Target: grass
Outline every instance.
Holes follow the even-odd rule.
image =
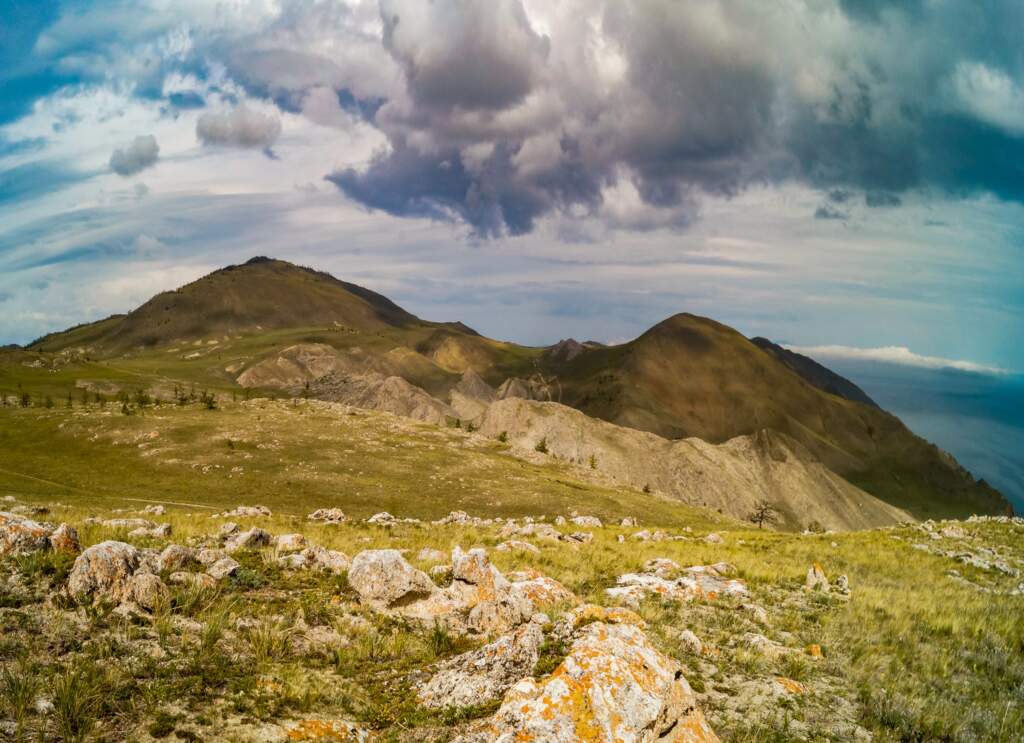
[[[929,538],[913,527],[843,534],[797,535],[761,530],[640,493],[579,483],[557,460],[540,467],[512,460],[499,442],[368,413],[350,414],[318,403],[249,400],[207,411],[199,404],[164,406],[131,417],[100,407],[0,408],[0,488],[23,503],[47,506],[46,520],[75,524],[85,546],[124,534],[84,520],[163,501],[176,544],[209,536],[224,522],[213,514],[240,504],[262,503],[275,511],[271,517],[234,520],[279,534],[300,531],[312,542],[350,554],[383,546],[406,550],[412,563],[420,549],[483,546],[502,572],[533,568],[562,582],[584,600],[607,604],[604,591],[617,577],[661,556],[685,565],[732,562],[770,619],[762,626],[732,598],[677,604],[649,600],[639,607],[653,643],[680,662],[714,728],[725,741],[842,740],[837,724],[861,725],[880,741],[1017,741],[1024,726],[1024,598],[1007,594],[1021,579],[973,568],[912,547]],[[171,603],[143,622],[124,621],[107,606],[47,606],[46,599],[66,580],[70,560],[53,554],[0,560],[0,578],[17,574],[0,610],[0,691],[4,713],[27,741],[45,727],[62,740],[125,739],[149,725],[166,736],[201,735],[207,715],[214,725],[225,713],[262,722],[289,716],[353,717],[390,740],[414,740],[493,712],[494,702],[439,712],[418,706],[413,682],[439,661],[477,645],[436,626],[419,628],[359,608],[344,575],[282,571],[268,549],[236,555],[241,575],[215,589],[174,587]],[[308,523],[304,514],[333,505],[358,518],[381,510],[428,520],[458,509],[482,516],[594,514],[613,524],[623,516],[636,516],[642,529],[662,528],[689,539],[659,542],[617,541],[635,530],[606,525],[587,546],[539,542],[541,553],[496,551],[498,527]],[[1024,566],[1024,535],[1018,526],[988,522],[963,525],[977,541]],[[751,684],[770,685],[778,675],[802,683],[809,692],[784,697],[770,716],[742,706]],[[848,574],[853,593],[849,600],[800,591],[808,567],[818,561],[830,577]],[[329,651],[303,654],[296,650],[298,617],[310,628],[337,630],[345,642]],[[754,631],[786,645],[792,651],[773,660],[752,651],[738,639]],[[553,672],[568,649],[548,632],[534,674]],[[678,637],[684,628],[696,632],[710,655],[686,652]],[[53,713],[42,717],[33,709],[36,696],[52,689]],[[825,657],[813,660],[802,649],[812,643],[822,646]],[[709,530],[723,535],[722,545],[701,541]],[[971,585],[949,578],[954,567]],[[145,542],[160,549],[168,539]]]

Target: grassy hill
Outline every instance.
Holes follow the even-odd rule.
[[[878,408],[821,390],[785,362],[718,322],[686,314],[672,316],[629,343],[616,346],[564,343],[548,351],[485,338],[460,323],[433,323],[418,319],[381,295],[314,270],[271,259],[259,258],[214,272],[176,291],[161,293],[132,312],[46,336],[25,349],[0,350],[0,393],[13,397],[28,392],[37,404],[106,391],[109,396],[145,389],[168,400],[176,387],[207,389],[226,395],[243,394],[236,381],[241,372],[298,344],[324,344],[380,372],[400,376],[444,401],[462,373],[471,368],[495,388],[511,376],[538,381],[551,397],[598,418],[672,438],[695,436],[715,443],[768,428],[791,436],[830,468],[863,489],[921,518],[1009,512],[1009,504],[996,491],[973,477],[948,455],[911,433],[898,419]],[[300,394],[297,389],[273,394]]]
[[[750,592],[741,598],[644,599],[637,609],[656,649],[678,661],[712,727],[725,743],[873,740],[1014,743],[1024,723],[1019,693],[1024,677],[1021,579],[1023,522],[1005,519],[919,525],[837,534],[786,534],[746,525],[632,490],[596,487],[579,480],[559,461],[534,466],[509,457],[501,441],[312,401],[254,399],[208,408],[198,403],[152,407],[124,416],[113,403],[0,409],[0,501],[3,509],[35,509],[34,518],[73,523],[86,546],[113,538],[160,550],[170,543],[209,546],[225,520],[214,513],[240,505],[267,505],[273,516],[233,519],[278,534],[301,532],[314,543],[353,556],[364,549],[400,548],[419,569],[432,564],[419,551],[482,545],[500,571],[537,571],[561,582],[581,600],[609,605],[605,590],[655,557],[686,566],[730,562]],[[494,703],[431,710],[417,702],[415,686],[456,655],[477,648],[487,638],[459,637],[373,611],[361,603],[345,576],[282,569],[273,546],[235,553],[241,570],[212,589],[173,586],[169,602],[151,613],[125,615],[104,604],[77,605],[61,593],[72,563],[58,552],[0,559],[0,721],[15,739],[158,740],[330,740],[336,720],[350,720],[378,741],[445,741],[495,711]],[[538,551],[499,551],[501,525],[367,524],[361,518],[385,508],[401,518],[433,519],[458,507],[480,517],[598,515],[605,521],[588,544],[534,539]],[[849,576],[850,596],[803,591],[807,569],[818,562],[829,577]],[[172,526],[171,537],[127,537],[127,529],[98,520],[141,516]],[[356,519],[336,526],[305,521],[313,508],[340,507]],[[531,674],[549,674],[566,650],[551,640]],[[665,541],[637,540],[639,529],[667,532]],[[545,606],[552,624],[570,607]],[[39,694],[53,701],[51,712],[35,707]],[[622,515],[639,519],[636,528],[616,525]],[[159,503],[165,514],[136,513]]]

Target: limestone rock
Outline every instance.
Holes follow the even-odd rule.
[[[241,550],[254,549],[266,546],[270,544],[272,539],[270,533],[258,527],[254,527],[246,531],[237,533],[229,537],[224,544],[224,548],[229,554]]]
[[[677,663],[661,653],[649,642],[639,627],[632,624],[613,624],[597,621],[577,630],[567,656],[551,675],[542,679],[525,678],[510,688],[495,716],[479,730],[457,739],[462,743],[493,740],[502,743],[525,740],[565,743],[581,741],[652,743],[659,741],[679,743],[711,743],[718,740],[696,705],[696,700]]]
[[[379,512],[370,517],[366,521],[367,523],[387,526],[391,526],[399,522],[394,516],[387,512]]]
[[[419,687],[418,696],[421,703],[429,707],[460,707],[484,703],[498,698],[523,677],[529,676],[539,657],[539,650],[544,638],[540,622],[531,621],[504,635],[488,645],[445,661],[428,681]]]
[[[820,591],[828,593],[830,589],[829,581],[821,565],[815,562],[808,570],[805,582],[805,590],[812,591]]]
[[[158,576],[148,573],[136,572],[129,580],[129,598],[141,607],[149,611],[153,611],[159,608],[169,606],[170,594],[167,588]]]
[[[574,525],[587,528],[601,528],[603,525],[599,518],[591,516],[573,516],[570,520]]]
[[[0,555],[17,554],[39,551],[48,551],[51,547],[50,536],[52,527],[9,512],[0,512]]]
[[[50,546],[54,551],[75,554],[79,553],[81,549],[77,530],[66,523],[62,523],[49,535]]]
[[[212,589],[216,587],[217,583],[216,579],[212,576],[206,573],[190,572],[179,571],[171,573],[168,577],[168,582],[174,585],[187,585],[200,587],[206,589]]]
[[[683,575],[671,580],[664,577],[667,564],[656,560],[648,563],[653,572],[623,574],[617,579],[616,586],[605,590],[606,595],[634,607],[638,605],[645,597],[655,595],[667,599],[679,601],[687,601],[697,598],[714,600],[721,595],[743,596],[747,593],[746,584],[742,580],[724,578],[721,571],[728,572],[731,566],[723,562],[715,566],[693,566],[684,570]]]
[[[146,519],[138,518],[119,518],[117,519],[110,519],[102,521],[102,526],[113,529],[124,529],[129,530],[142,529],[146,530],[151,529],[155,529],[158,525],[154,522]]]
[[[333,524],[341,524],[349,519],[340,508],[320,508],[307,515],[307,520],[316,521]]]
[[[116,541],[106,541],[87,548],[76,559],[69,576],[68,589],[71,596],[78,600],[93,599],[102,599],[118,603],[131,599],[131,578],[139,566],[140,558],[138,550],[131,545]]]
[[[265,506],[259,505],[253,506],[241,505],[232,510],[224,512],[218,515],[223,518],[230,518],[232,517],[243,518],[268,517],[272,515],[271,510]]]
[[[350,569],[351,559],[344,553],[339,551],[327,549],[318,545],[311,545],[302,552],[311,567],[336,574],[340,574]]]
[[[427,575],[411,566],[397,550],[391,549],[382,550],[366,550],[356,555],[351,564],[348,574],[349,583],[357,592],[362,600],[372,604],[391,606],[400,601],[407,601],[428,596],[438,589]]]
[[[223,557],[210,565],[207,569],[207,573],[216,580],[222,580],[235,574],[241,566],[237,561],[229,557]]]
[[[680,633],[679,638],[681,645],[689,652],[695,655],[700,655],[703,651],[703,643],[692,630],[686,629]]]
[[[305,549],[308,545],[306,537],[300,533],[286,534],[278,535],[275,541],[275,548],[278,555],[282,555],[299,552]]]
[[[622,527],[636,527],[638,523],[636,517],[626,517],[621,520],[619,525]]]
[[[157,568],[158,572],[172,572],[186,570],[199,564],[194,550],[188,547],[175,544],[166,546],[160,554],[157,561]]]

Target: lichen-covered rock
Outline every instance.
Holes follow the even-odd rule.
[[[458,739],[461,743],[531,741],[550,743],[574,743],[578,741],[599,741],[603,743],[711,743],[718,740],[696,705],[696,700],[677,663],[661,653],[649,642],[639,627],[629,623],[611,624],[599,621],[589,624],[576,631],[569,653],[551,675],[542,679],[525,678],[510,688],[495,716],[476,731]]]
[[[601,528],[603,525],[599,518],[592,516],[574,516],[569,520],[574,524],[581,527],[590,528]]]
[[[638,523],[636,517],[626,517],[621,520],[619,525],[622,527],[636,527]]]
[[[541,621],[530,621],[489,644],[445,661],[428,681],[419,687],[418,696],[421,703],[430,708],[461,707],[480,704],[499,698],[514,684],[531,673],[539,657],[539,649],[544,639]]]
[[[226,539],[224,544],[224,548],[229,554],[242,550],[255,549],[267,546],[271,543],[272,538],[269,532],[257,527],[254,527],[246,531],[236,533]]]
[[[746,584],[742,580],[722,578],[722,572],[728,572],[731,566],[722,562],[716,566],[696,566],[685,569],[683,575],[672,580],[662,577],[666,563],[652,561],[648,563],[654,572],[624,574],[618,578],[616,586],[605,590],[606,595],[634,607],[647,596],[654,595],[667,599],[679,601],[687,601],[697,598],[713,600],[722,595],[744,596],[747,592]]]
[[[715,533],[710,533],[704,537],[704,542],[711,544],[720,544],[724,542],[723,538],[719,534]]]
[[[815,562],[808,570],[807,576],[805,582],[805,590],[812,591],[820,591],[828,593],[830,589],[829,581],[821,565]]]
[[[147,527],[138,527],[133,529],[128,533],[128,537],[133,539],[148,538],[169,538],[172,533],[172,526],[166,523]]]
[[[69,576],[68,589],[71,596],[78,600],[93,599],[101,599],[118,603],[131,599],[131,578],[139,566],[140,558],[138,550],[131,545],[116,541],[106,541],[87,548],[76,559]]]
[[[561,603],[576,604],[579,600],[576,595],[558,581],[550,577],[541,575],[524,580],[515,581],[511,584],[510,591],[529,600],[535,610],[546,605]]]
[[[236,517],[243,518],[264,517],[268,517],[272,515],[271,510],[265,506],[259,505],[254,506],[242,505],[232,510],[224,512],[218,515],[223,518]]]
[[[507,525],[498,533],[502,538],[506,538],[515,536],[528,537],[533,537],[546,540],[555,541],[561,540],[563,534],[549,524],[541,522],[539,523],[529,523],[519,526],[513,523]]]
[[[159,608],[168,606],[170,601],[170,592],[159,577],[150,573],[137,572],[129,578],[128,598],[140,607],[149,611],[153,611]]]
[[[563,536],[563,540],[571,543],[582,544],[587,544],[593,541],[593,533],[589,532],[574,532]]]
[[[39,551],[48,551],[51,547],[50,536],[53,528],[10,512],[0,512],[0,555],[17,554]]]
[[[199,564],[195,551],[191,548],[176,544],[171,544],[164,548],[157,560],[157,571],[161,573],[187,570]]]
[[[217,533],[218,538],[225,539],[239,532],[240,528],[238,524],[234,522],[227,522],[222,524]]]
[[[363,601],[380,606],[391,606],[401,601],[405,602],[428,596],[437,591],[437,587],[426,574],[410,565],[398,551],[393,549],[369,550],[358,553],[351,562],[348,574],[349,583],[360,596]]]
[[[62,523],[50,534],[49,538],[51,549],[58,552],[62,552],[70,554],[76,554],[80,552],[81,548],[77,530],[66,523]]]
[[[210,565],[206,571],[210,576],[219,581],[229,577],[235,574],[242,565],[230,557],[223,557]]]
[[[495,598],[499,591],[504,591],[509,587],[509,583],[499,571],[490,562],[483,548],[475,548],[464,551],[457,545],[452,552],[452,576],[454,581],[461,581],[476,587],[476,601],[488,600]]]
[[[226,557],[227,553],[222,550],[218,549],[202,548],[196,554],[196,558],[203,566],[209,566]]]
[[[316,521],[333,524],[339,524],[349,520],[346,515],[340,508],[320,508],[307,515],[307,520]]]
[[[388,526],[398,523],[398,521],[394,516],[387,512],[380,512],[373,515],[366,520],[367,523]]]
[[[275,550],[280,555],[284,555],[292,553],[300,552],[308,547],[308,542],[305,536],[300,533],[285,534],[278,535],[275,541]]]

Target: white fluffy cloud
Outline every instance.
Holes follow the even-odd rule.
[[[244,104],[240,104],[232,110],[218,113],[212,112],[203,113],[197,120],[196,135],[203,144],[245,148],[270,148],[281,134],[281,120],[275,113],[266,113],[252,109]]]
[[[115,149],[110,158],[110,167],[117,174],[123,176],[130,176],[138,173],[156,163],[159,153],[159,146],[156,139],[153,135],[139,135],[126,147]]]

